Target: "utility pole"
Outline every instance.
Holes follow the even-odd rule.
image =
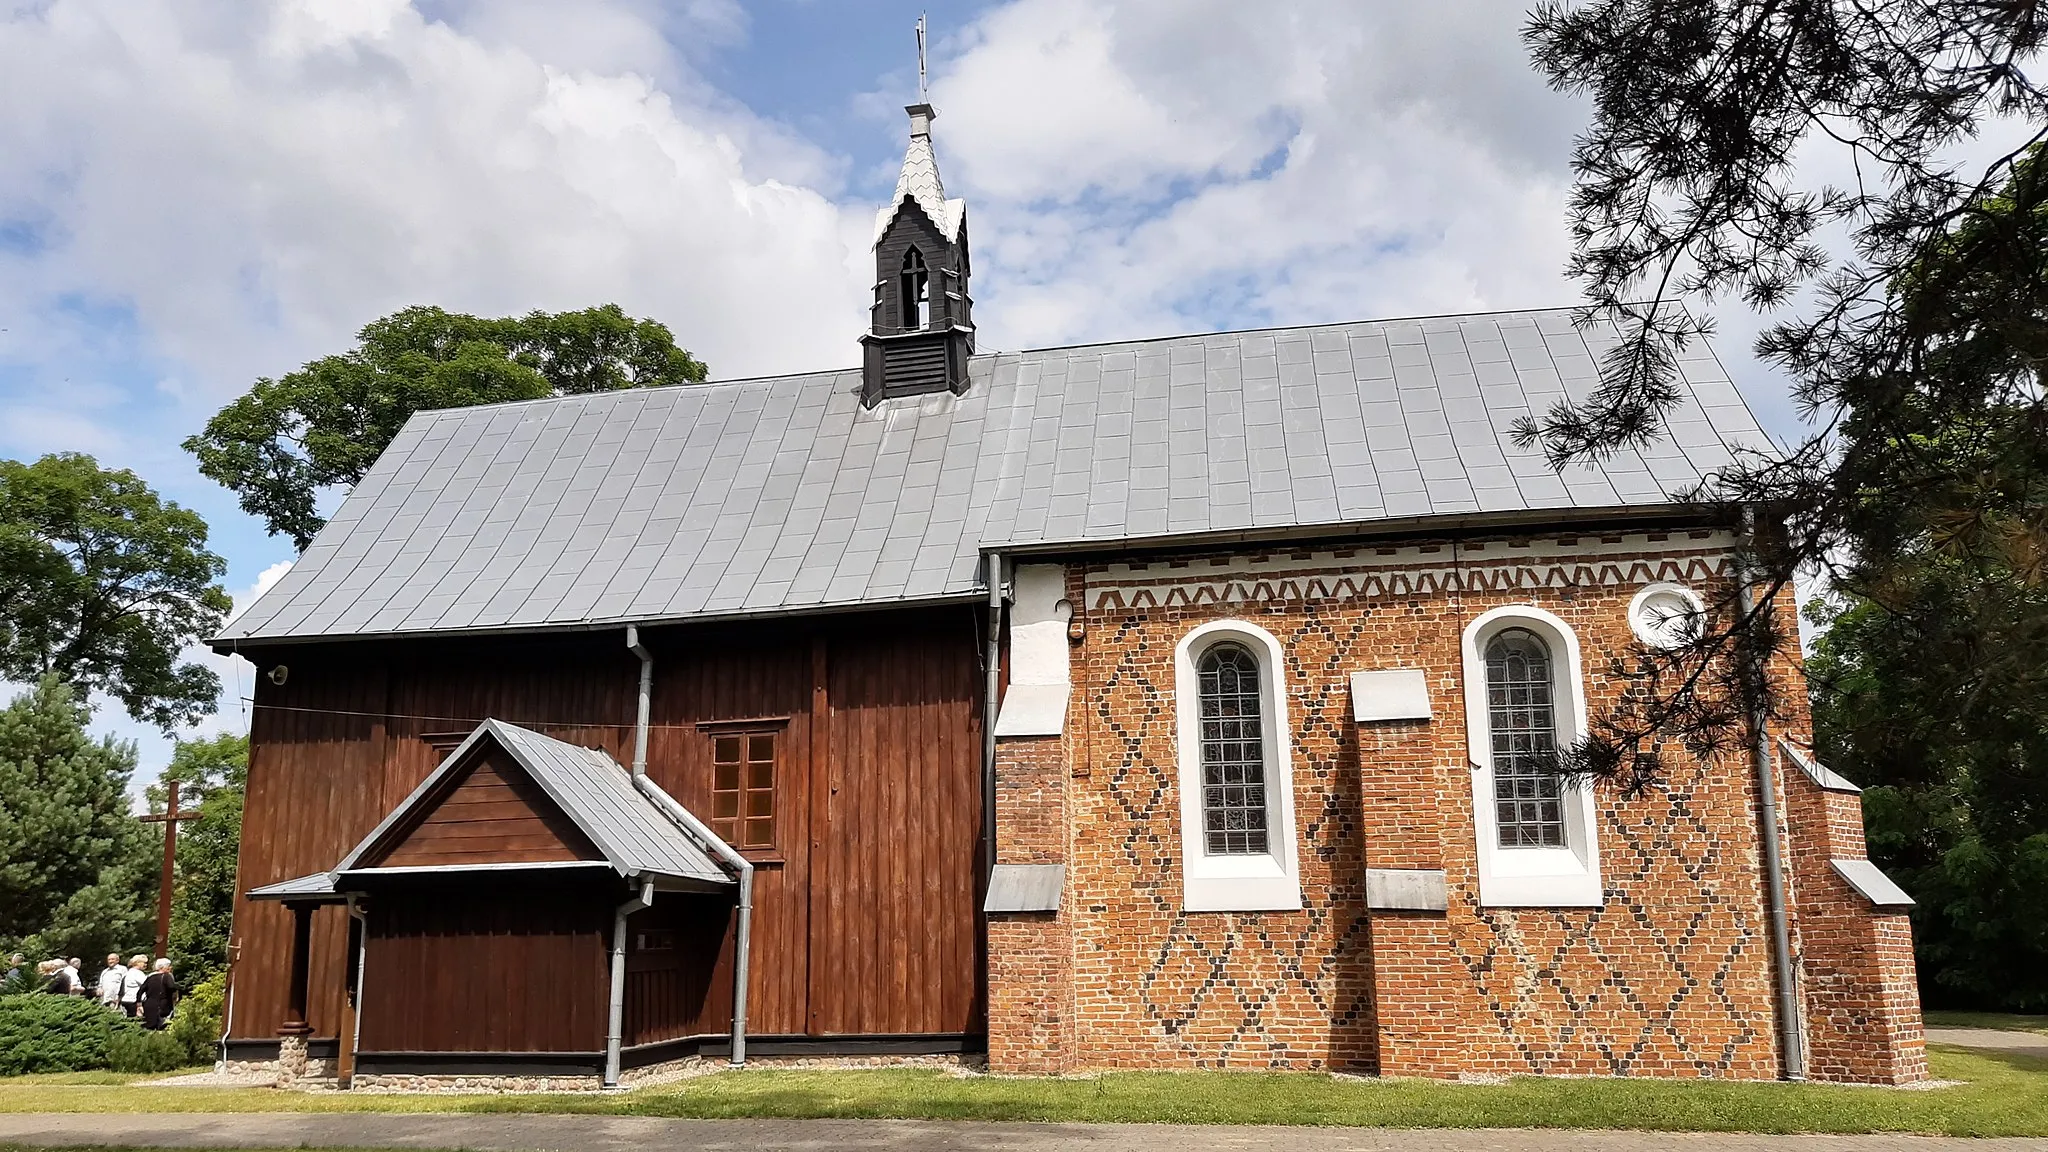
[[[166,807],[162,814],[140,816],[142,822],[161,823],[165,825],[165,839],[157,914],[154,957],[164,957],[167,953],[174,884],[174,866],[178,823],[198,818],[198,813],[180,810],[180,784],[176,779],[166,780]]]

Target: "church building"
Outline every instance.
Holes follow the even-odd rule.
[[[748,1063],[792,1056],[982,1054],[997,1073],[1265,1067],[1443,1078],[1544,1074],[1905,1083],[1926,1077],[1905,895],[1866,859],[1857,787],[1814,760],[1795,658],[1771,666],[1789,707],[1742,747],[1712,759],[1672,758],[1666,783],[1635,799],[1544,770],[1625,691],[1615,663],[1680,641],[1692,615],[1734,589],[1741,515],[1680,497],[1767,439],[1710,351],[1680,361],[1683,396],[1662,439],[1559,474],[1510,435],[1513,422],[1592,388],[1613,332],[1575,326],[1567,308],[1235,331],[1013,352],[977,348],[966,204],[946,196],[921,103],[893,200],[877,216],[873,305],[856,368],[417,413],[294,566],[212,643],[258,667],[226,1058],[359,1086],[447,1082],[596,1087],[690,1059]]]

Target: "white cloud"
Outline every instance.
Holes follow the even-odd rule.
[[[478,36],[427,18],[400,0],[302,0],[253,8],[231,0],[57,0],[0,20],[0,218],[34,230],[34,252],[0,260],[0,315],[50,316],[57,301],[130,315],[147,348],[195,377],[169,386],[204,411],[250,382],[342,345],[365,320],[419,301],[490,314],[615,300],[632,312],[661,318],[723,375],[850,363],[862,316],[861,219],[802,183],[827,181],[835,162],[686,79],[683,63],[657,60],[643,14],[631,4],[585,5],[571,22],[536,4],[475,7],[486,28]],[[50,324],[87,329],[107,323],[104,314],[59,315]],[[36,344],[55,349],[68,337],[45,330]],[[723,6],[698,5],[714,24]]]
[[[1542,88],[1515,38],[1521,11],[1497,5],[1378,6],[1329,2],[1250,6],[1219,0],[1143,0],[1111,5],[1072,0],[1021,0],[990,13],[964,36],[934,84],[944,163],[971,198],[983,329],[1003,347],[1178,331],[1569,303],[1576,293],[1562,278],[1567,149],[1580,110]]]

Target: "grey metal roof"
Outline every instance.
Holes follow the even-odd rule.
[[[1911,906],[1917,902],[1894,881],[1873,863],[1866,859],[1838,859],[1831,860],[1832,868],[1861,895],[1879,908],[1902,908]]]
[[[1038,912],[1057,911],[1060,905],[1065,876],[1065,866],[1061,864],[996,864],[991,870],[983,911],[991,913]]]
[[[502,721],[487,719],[431,774],[335,867],[336,874],[356,872],[360,863],[413,808],[434,792],[440,781],[470,759],[470,751],[485,740],[495,741],[522,766],[538,785],[589,838],[619,875],[659,877],[694,885],[721,887],[736,883],[687,832],[634,787],[629,771],[601,751],[580,747]]]
[[[1814,784],[1825,790],[1848,793],[1859,793],[1863,790],[1851,781],[1814,759],[1804,751],[1781,737],[1778,742],[1781,750]]]
[[[416,414],[292,569],[225,629],[218,641],[549,627],[776,612],[938,598],[976,590],[979,549],[1356,525],[1425,516],[1657,506],[1730,463],[1733,449],[1769,449],[1763,432],[1711,352],[1697,345],[1679,364],[1687,389],[1662,441],[1558,474],[1509,438],[1512,421],[1593,389],[1612,331],[1576,329],[1563,309],[1214,334],[974,357],[968,392],[899,399],[862,409],[858,370],[610,393]]]
[[[329,871],[298,877],[251,889],[246,895],[249,899],[262,900],[328,900],[339,899],[335,884],[335,875]]]

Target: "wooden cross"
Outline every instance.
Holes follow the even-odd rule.
[[[172,906],[177,823],[197,819],[199,812],[181,810],[179,803],[180,784],[176,779],[166,780],[166,807],[163,813],[139,817],[144,822],[164,823],[165,827],[165,840],[156,925],[155,948],[154,955],[159,958],[167,955],[169,926]]]

